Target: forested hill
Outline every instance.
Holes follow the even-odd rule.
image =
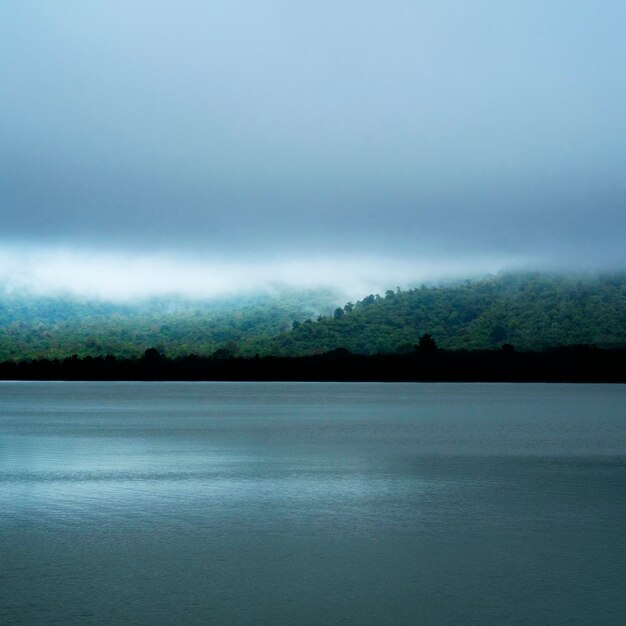
[[[497,349],[508,342],[518,350],[539,350],[551,346],[593,344],[599,347],[626,347],[626,273],[582,278],[531,274],[502,275],[478,281],[389,291],[337,308],[338,294],[330,290],[292,291],[205,302],[185,302],[178,300],[157,300],[125,305],[60,298],[38,298],[0,292],[0,361],[112,354],[118,357],[139,357],[152,346],[169,357],[193,354],[218,358],[260,356],[301,356],[345,348],[356,354],[411,352],[423,334],[430,334],[441,349]]]
[[[15,293],[0,289],[0,361],[39,358],[62,358],[70,355],[93,356],[110,354],[120,357],[140,357],[146,349],[154,347],[171,357],[182,356],[191,353],[208,356],[214,354],[226,356],[236,353],[247,339],[266,343],[273,337],[290,329],[294,321],[331,313],[341,299],[337,292],[327,289],[297,291],[285,289],[220,299],[186,301],[179,298],[146,300],[127,304],[63,297],[46,297]]]
[[[507,342],[519,350],[537,350],[552,346],[580,344],[594,344],[600,347],[626,347],[626,274],[614,274],[591,278],[579,278],[533,274],[504,275],[475,282],[435,287],[422,287],[405,291],[388,291],[383,295],[370,295],[355,304],[349,303],[329,317],[294,325],[293,330],[272,340],[262,352],[280,355],[303,355],[324,352],[342,347],[355,353],[366,354],[411,351],[423,334],[430,334],[441,349],[497,349]]]

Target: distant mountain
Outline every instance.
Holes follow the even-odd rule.
[[[428,333],[433,337],[439,347],[447,349],[496,349],[508,342],[520,350],[541,349],[556,345],[594,344],[600,347],[626,347],[626,273],[592,277],[569,277],[534,274],[503,275],[478,281],[412,289],[405,291],[388,291],[383,295],[370,295],[355,303],[336,309],[333,315],[319,320],[296,324],[292,331],[272,339],[261,352],[282,355],[303,355],[326,352],[341,347],[360,354],[385,353],[411,351],[422,335]]]
[[[74,354],[81,356],[110,354],[127,357],[140,356],[148,348],[155,347],[170,357],[192,353],[210,355],[219,350],[222,356],[237,352],[241,343],[268,342],[270,338],[290,329],[294,321],[329,314],[340,301],[340,295],[329,289],[299,291],[283,289],[244,296],[209,300],[154,299],[125,304],[81,299],[74,297],[47,297],[22,294],[0,289],[0,360],[36,358],[60,358]]]
[[[341,348],[360,354],[411,352],[423,334],[430,334],[441,349],[496,349],[507,343],[522,351],[562,345],[594,344],[600,347],[626,347],[626,273],[592,277],[570,277],[535,274],[502,275],[477,281],[388,291],[382,295],[370,294],[359,301],[341,306],[338,294],[331,290],[304,291],[286,290],[221,300],[193,301],[156,299],[133,304],[117,304],[68,298],[43,298],[0,291],[0,360],[113,354],[122,357],[138,356],[151,346],[171,357],[193,353],[204,356],[305,355],[322,353]]]

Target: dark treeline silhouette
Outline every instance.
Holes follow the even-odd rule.
[[[342,348],[320,355],[304,357],[220,358],[191,355],[169,359],[153,348],[146,350],[142,358],[119,359],[113,356],[83,357],[74,356],[60,360],[43,359],[0,363],[0,380],[95,380],[250,381],[451,381],[496,382],[626,382],[626,349],[604,350],[588,345],[570,346],[541,351],[519,352],[506,343],[501,350],[485,351],[450,351],[438,349],[427,337],[409,354],[356,355]]]

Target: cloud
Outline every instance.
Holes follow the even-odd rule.
[[[483,274],[501,269],[503,260],[490,258],[474,259],[409,259],[370,256],[360,257],[349,256],[298,258],[271,260],[253,259],[230,261],[224,259],[140,254],[131,255],[126,252],[95,253],[91,251],[54,248],[17,248],[5,247],[0,249],[0,284],[10,292],[29,293],[37,295],[65,295],[123,301],[140,298],[178,296],[189,298],[206,299],[286,288],[334,288],[341,300],[359,299],[370,293],[381,293],[390,288],[415,286],[421,281]]]
[[[0,246],[79,251],[84,264],[106,257],[133,268],[144,257],[140,274],[155,266],[164,277],[177,263],[228,266],[236,276],[254,273],[255,258],[282,279],[281,264],[308,263],[324,276],[324,258],[358,267],[364,259],[397,259],[383,266],[420,268],[497,266],[522,259],[541,259],[549,266],[626,267],[626,178],[625,78],[626,44],[620,25],[626,20],[626,3],[608,0],[600,6],[569,0],[504,3],[490,0],[435,2],[294,3],[281,0],[184,2],[137,0],[131,3],[76,0],[48,4],[26,0],[0,6],[0,145]],[[202,280],[218,285],[207,268]]]

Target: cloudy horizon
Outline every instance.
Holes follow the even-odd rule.
[[[626,5],[612,0],[596,6],[577,0],[512,4],[490,1],[317,3],[300,7],[284,1],[230,2],[99,2],[79,0],[61,3],[25,1],[0,6],[0,263],[0,281],[45,292],[57,290],[118,298],[180,292],[189,295],[233,292],[270,284],[339,286],[352,294],[433,279],[518,269],[612,270],[626,268],[626,125],[622,124],[626,101],[626,43],[622,35]]]
[[[370,293],[382,293],[391,288],[411,288],[425,282],[439,282],[459,278],[480,278],[500,270],[514,271],[525,266],[521,261],[516,265],[508,263],[503,259],[488,258],[465,260],[418,258],[352,256],[318,257],[265,260],[226,260],[222,258],[201,258],[180,254],[152,254],[37,247],[0,249],[0,290],[12,295],[85,297],[100,300],[127,301],[157,297],[179,297],[204,300],[213,298],[234,297],[249,293],[272,292],[296,288],[316,290],[330,287],[336,294],[339,302],[360,299]]]

